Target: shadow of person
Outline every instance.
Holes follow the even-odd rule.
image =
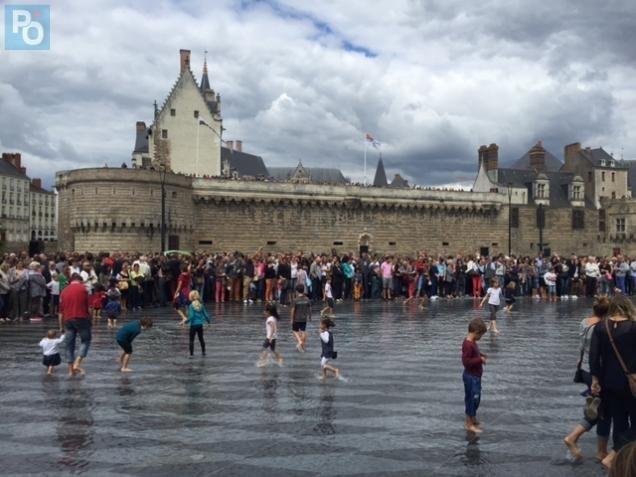
[[[318,422],[313,429],[315,433],[322,435],[331,435],[336,434],[336,428],[333,423],[338,411],[333,406],[336,396],[336,386],[332,385],[332,383],[323,383],[321,389],[321,393],[318,411]]]

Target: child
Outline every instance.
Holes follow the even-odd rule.
[[[273,354],[279,366],[283,364],[283,359],[281,355],[276,352],[277,326],[279,316],[277,308],[275,303],[269,302],[266,306],[264,313],[266,317],[266,338],[263,344],[263,350],[261,353],[260,358],[257,364],[258,367],[264,367],[267,363],[266,359],[269,353]]]
[[[557,276],[554,272],[552,266],[544,275],[543,277],[548,289],[548,301],[557,301],[556,292],[556,284]]]
[[[90,296],[91,303],[91,307],[93,311],[93,319],[101,319],[101,311],[104,305],[107,295],[103,286],[99,283],[94,286],[94,293]]]
[[[51,281],[47,285],[51,295],[50,308],[50,312],[51,316],[56,316],[58,312],[59,306],[60,284],[57,272],[52,272],[51,277]]]
[[[113,290],[109,290],[108,295],[108,300],[104,308],[108,321],[107,328],[113,328],[117,326],[117,320],[122,311],[120,300],[121,293],[116,288]]]
[[[516,284],[514,281],[510,281],[506,287],[505,292],[505,301],[506,305],[504,309],[507,312],[511,312],[514,304],[516,300],[515,295]]]
[[[333,314],[334,308],[334,302],[331,283],[331,278],[327,278],[323,294],[323,299],[327,304],[321,311],[321,316],[328,312],[329,314]]]
[[[188,323],[190,324],[189,335],[189,345],[190,357],[193,358],[194,348],[194,338],[197,334],[201,349],[202,356],[206,356],[205,342],[203,336],[203,326],[204,322],[211,323],[210,318],[204,305],[201,303],[198,291],[194,290],[189,293],[188,297],[189,303],[187,311],[188,315],[181,323],[182,325]]]
[[[487,328],[492,331],[496,334],[499,334],[496,324],[496,314],[501,303],[501,299],[502,291],[499,285],[498,279],[494,278],[490,281],[490,286],[487,291],[479,306],[482,307],[486,301],[488,301],[490,312],[490,320]]]
[[[191,286],[191,278],[189,265],[184,264],[177,281],[177,287],[173,299],[173,305],[177,313],[181,318],[183,323],[188,320],[181,308],[185,308],[188,309],[190,303],[188,299],[190,294]]]
[[[133,371],[128,366],[133,351],[132,346],[133,340],[143,331],[150,329],[153,325],[152,319],[145,317],[139,320],[135,320],[125,325],[117,332],[116,341],[123,351],[119,360],[121,373]]]
[[[337,353],[334,349],[334,341],[332,332],[329,330],[336,324],[329,318],[325,318],[321,320],[320,327],[320,335],[322,347],[321,360],[322,375],[323,379],[326,379],[330,370],[333,373],[335,378],[339,378],[340,374],[339,369],[334,367],[329,364],[330,360],[337,359]]]
[[[53,375],[54,367],[59,365],[61,362],[61,358],[59,352],[59,346],[64,340],[64,335],[58,338],[57,337],[57,330],[51,329],[47,331],[47,336],[40,341],[38,345],[42,348],[43,356],[43,365],[48,367],[47,374],[49,375]]]
[[[311,304],[309,299],[304,293],[305,288],[303,284],[298,284],[296,287],[296,296],[293,302],[291,310],[291,317],[292,331],[294,336],[297,341],[297,348],[299,352],[305,352],[306,348],[306,329],[307,321],[311,319]]]
[[[463,342],[462,349],[462,363],[464,367],[463,380],[465,392],[465,410],[466,416],[465,427],[467,431],[474,433],[482,433],[476,418],[476,413],[480,403],[481,391],[481,379],[483,371],[483,365],[486,364],[487,358],[485,354],[480,353],[477,343],[486,332],[487,328],[485,324],[481,318],[475,318],[469,323],[468,334]]]
[[[363,286],[361,282],[361,279],[356,274],[353,291],[353,297],[354,301],[360,301],[362,297],[363,293]]]

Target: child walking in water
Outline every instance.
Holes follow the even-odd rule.
[[[490,314],[490,320],[486,329],[492,331],[496,334],[499,334],[496,324],[496,316],[498,309],[501,304],[501,299],[502,291],[499,285],[499,280],[495,278],[490,281],[490,286],[480,304],[480,309],[487,300],[488,302]]]
[[[506,305],[504,309],[505,312],[511,312],[514,304],[516,300],[515,295],[516,283],[511,280],[505,288],[505,301]]]
[[[133,340],[143,331],[150,329],[152,327],[153,323],[150,318],[144,317],[139,320],[135,320],[122,327],[116,334],[116,340],[118,344],[123,350],[119,359],[121,373],[130,372],[133,370],[128,367],[133,350],[132,345]]]
[[[272,354],[275,358],[279,366],[283,364],[283,359],[281,355],[276,352],[277,327],[279,316],[277,308],[275,303],[270,302],[266,305],[264,313],[266,317],[266,338],[262,345],[263,349],[261,353],[260,358],[256,365],[259,367],[264,367],[267,363],[268,354]]]
[[[334,302],[331,282],[331,278],[327,278],[323,294],[323,301],[326,302],[326,306],[320,312],[321,316],[328,312],[329,314],[333,314],[334,308]]]
[[[57,337],[57,331],[53,329],[49,329],[46,336],[39,342],[39,346],[42,348],[43,356],[43,365],[47,367],[47,375],[53,375],[54,367],[59,365],[61,362],[61,358],[59,352],[59,346],[64,340],[64,335],[58,338]]]
[[[189,338],[189,347],[190,357],[193,357],[194,351],[194,338],[197,334],[200,345],[202,356],[206,356],[206,351],[205,342],[203,336],[203,325],[205,321],[209,325],[211,321],[205,306],[201,303],[198,291],[194,290],[189,293],[188,298],[190,303],[187,310],[188,316],[180,323],[183,324],[190,323]]]
[[[340,377],[340,373],[338,368],[334,367],[329,364],[330,361],[337,358],[337,353],[334,349],[334,341],[331,329],[336,324],[329,318],[322,318],[320,325],[320,335],[322,347],[321,361],[322,376],[325,380],[328,376],[328,372],[332,372],[336,379]]]
[[[487,356],[481,353],[477,343],[486,332],[487,328],[484,322],[481,318],[475,318],[469,323],[467,335],[463,342],[462,349],[462,363],[464,367],[463,379],[465,394],[465,412],[466,416],[465,427],[467,431],[475,433],[481,433],[482,431],[476,418],[477,410],[480,404],[481,392],[481,379],[483,372],[483,366],[486,362]]]
[[[304,284],[300,284],[296,286],[296,297],[294,298],[291,310],[291,317],[292,331],[297,343],[297,348],[299,352],[305,352],[306,348],[306,329],[307,321],[311,320],[311,304],[309,298],[304,293]]]

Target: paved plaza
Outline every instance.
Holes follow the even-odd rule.
[[[480,415],[485,431],[477,441],[468,439],[464,428],[461,344],[470,318],[487,315],[469,300],[433,303],[425,312],[396,303],[340,304],[335,335],[338,363],[348,382],[323,382],[319,377],[320,346],[316,320],[308,326],[310,337],[306,355],[296,352],[290,330],[288,309],[282,312],[279,348],[285,359],[284,366],[255,367],[264,331],[261,305],[210,306],[215,322],[206,332],[208,357],[187,358],[187,330],[177,326],[172,309],[154,309],[147,313],[155,319],[155,328],[137,337],[130,376],[117,372],[115,334],[102,323],[95,326],[84,378],[66,379],[64,365],[57,368],[55,378],[46,378],[37,344],[52,322],[8,324],[0,327],[0,357],[2,363],[0,433],[1,475],[178,476],[200,475],[241,476],[431,476],[599,476],[605,474],[594,459],[595,435],[584,436],[580,441],[586,458],[579,466],[568,463],[561,439],[582,416],[581,385],[571,384],[577,355],[579,320],[588,314],[591,303],[585,300],[547,304],[521,299],[516,312],[500,319],[501,336],[484,336],[480,347],[491,358],[485,369]]]

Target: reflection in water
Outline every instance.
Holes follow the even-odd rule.
[[[307,382],[306,380],[307,372],[300,370],[289,372],[288,377],[290,380],[288,387],[289,392],[293,399],[293,411],[296,416],[302,416],[305,412],[307,405],[307,399],[308,399],[306,387]]]
[[[278,369],[269,369],[263,368],[260,380],[263,392],[263,408],[266,413],[275,415],[277,411],[277,394],[279,383],[279,376]]]
[[[331,435],[336,434],[336,429],[333,423],[337,413],[333,406],[336,392],[336,386],[329,383],[324,383],[321,388],[320,406],[318,410],[318,416],[319,420],[318,424],[314,427],[314,431],[319,434],[326,435]]]
[[[92,409],[94,405],[94,401],[91,391],[81,388],[81,380],[69,381],[69,386],[62,397],[60,416],[57,425],[57,439],[60,444],[63,455],[59,462],[67,471],[70,466],[74,472],[88,467],[90,454],[82,451],[92,446],[94,434]]]

